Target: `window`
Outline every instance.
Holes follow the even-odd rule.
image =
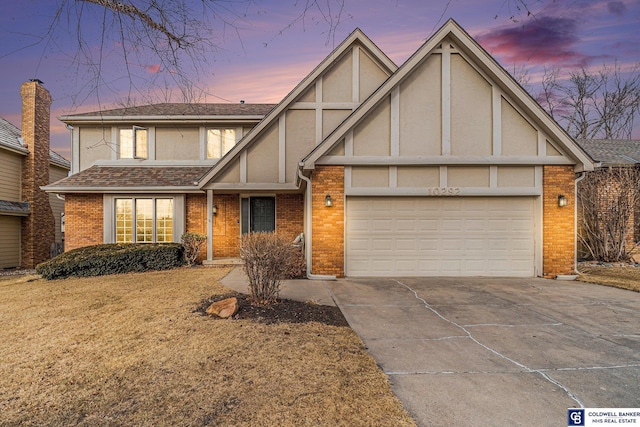
[[[171,198],[117,198],[115,201],[115,238],[116,243],[147,243],[156,242],[161,243],[173,241],[174,200]]]
[[[207,132],[207,159],[219,159],[232,149],[236,142],[236,133],[235,129],[209,129]]]
[[[147,129],[138,126],[134,126],[130,129],[120,129],[119,139],[120,145],[120,158],[125,159],[148,159],[148,134]]]
[[[268,232],[275,231],[275,198],[271,197],[251,197],[241,199],[241,214],[242,218],[241,225],[241,230],[242,234],[250,232],[255,232],[264,231]]]

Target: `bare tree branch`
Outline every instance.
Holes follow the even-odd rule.
[[[617,63],[612,67],[604,66],[595,73],[583,67],[570,72],[566,80],[561,79],[561,70],[557,68],[545,69],[541,84],[541,89],[536,96],[537,100],[549,114],[563,126],[571,136],[581,139],[631,139],[636,119],[640,113],[640,64],[627,71],[623,71]]]

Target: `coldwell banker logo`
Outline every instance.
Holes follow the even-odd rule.
[[[585,410],[583,409],[568,409],[568,425],[569,427],[578,426],[585,426],[585,418],[584,414]]]

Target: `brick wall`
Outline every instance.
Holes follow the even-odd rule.
[[[284,236],[292,242],[299,234],[304,232],[304,194],[278,194],[276,197],[276,229],[277,233]]]
[[[312,183],[312,273],[332,275],[339,277],[344,277],[344,209],[345,205],[344,188],[344,166],[317,166],[311,177]],[[325,207],[325,198],[327,194],[332,195],[333,207]]]
[[[187,194],[185,198],[185,204],[186,232],[192,232],[207,235],[207,199],[206,195],[198,194]],[[205,241],[198,257],[197,261],[200,262],[207,258],[207,245]],[[176,236],[178,242],[181,236]]]
[[[21,85],[22,107],[22,128],[21,133],[25,146],[29,149],[29,154],[23,158],[22,171],[22,200],[30,204],[30,215],[22,219],[21,226],[21,263],[23,268],[34,268],[37,264],[50,258],[50,245],[55,242],[55,223],[48,196],[40,187],[49,184],[49,136],[51,95],[39,82],[26,82]]]
[[[217,213],[214,218],[213,236],[213,251],[214,257],[239,257],[240,227],[240,200],[238,194],[232,194],[226,195],[214,194],[214,198],[213,202],[217,209]]]
[[[574,166],[544,166],[543,177],[543,278],[554,278],[558,275],[569,275],[574,274],[575,262],[575,224],[574,220],[575,206],[574,190],[575,182]],[[565,207],[558,207],[558,194],[564,194],[569,204]]]
[[[103,243],[103,198],[102,194],[65,194],[65,250],[69,250],[81,247]]]

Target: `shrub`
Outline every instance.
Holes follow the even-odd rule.
[[[249,282],[249,293],[253,303],[267,305],[276,301],[279,295],[281,280],[285,278],[291,264],[292,245],[288,239],[274,233],[266,232],[256,232],[243,235],[240,246],[240,254],[244,261],[244,266]]]
[[[303,249],[295,247],[291,247],[286,270],[283,276],[283,279],[299,279],[306,278],[307,271],[307,267]]]
[[[105,244],[80,248],[69,251],[36,266],[36,271],[48,280],[70,277],[82,277],[169,269],[184,265],[183,248],[179,243],[166,243],[164,244]]]
[[[197,260],[201,250],[207,238],[205,235],[191,232],[187,232],[181,235],[181,243],[183,247],[184,251],[184,256],[185,262],[189,265],[195,264]]]

